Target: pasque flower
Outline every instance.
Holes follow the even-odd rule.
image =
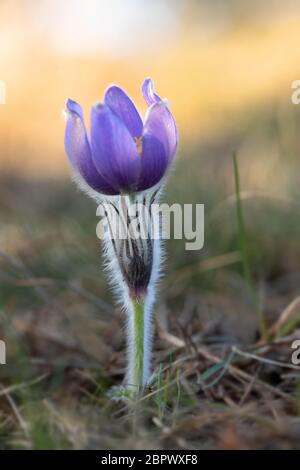
[[[110,280],[118,299],[122,302],[127,318],[128,365],[126,383],[135,391],[139,391],[149,382],[151,375],[151,362],[152,314],[156,291],[156,286],[161,270],[162,257],[161,228],[159,216],[151,213],[151,222],[158,237],[142,236],[139,231],[145,224],[144,212],[138,212],[137,207],[140,203],[148,209],[153,207],[158,198],[164,180],[176,152],[178,138],[175,121],[166,103],[154,91],[153,81],[146,79],[142,86],[142,92],[148,107],[145,118],[143,122],[134,104],[124,91],[115,85],[110,86],[106,92],[102,103],[94,106],[91,113],[91,130],[89,139],[85,126],[81,107],[75,101],[67,100],[67,120],[65,138],[65,148],[80,185],[98,201],[102,209],[108,202],[111,207],[105,209],[104,213],[108,222],[108,228],[103,239],[103,247]],[[137,237],[132,238],[127,229],[132,229],[131,222],[137,222]],[[116,224],[120,225],[121,231],[125,236],[111,237]],[[134,208],[133,215],[129,209]]]
[[[142,191],[153,187],[163,179],[174,157],[177,146],[177,131],[174,119],[166,103],[154,91],[152,79],[146,79],[142,86],[142,92],[148,107],[144,122],[132,101],[122,89],[114,85],[110,86],[105,93],[103,103],[94,105],[91,112],[91,131],[89,140],[85,127],[82,109],[78,103],[69,99],[66,104],[67,120],[65,139],[65,149],[70,161],[76,172],[93,190],[106,195],[117,195]]]

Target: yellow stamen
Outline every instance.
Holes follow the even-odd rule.
[[[139,155],[142,156],[142,149],[143,147],[142,136],[138,137],[134,137],[134,141],[135,141],[138,152]]]

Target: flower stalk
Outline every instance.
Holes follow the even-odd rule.
[[[153,202],[157,201],[158,191],[139,195],[121,196],[103,205],[103,212],[105,216],[102,220],[103,232],[105,233],[104,242],[107,269],[112,286],[117,298],[123,307],[127,318],[127,336],[128,358],[127,373],[125,379],[125,385],[134,395],[140,393],[149,382],[151,375],[151,351],[153,330],[152,325],[152,314],[156,291],[156,284],[160,273],[162,256],[159,217],[156,211],[152,210]]]
[[[131,363],[129,363],[129,374],[131,378],[129,378],[129,383],[139,391],[145,385],[145,381],[144,372],[147,366],[144,364],[145,358],[145,333],[144,310],[144,302],[140,300],[133,300],[132,333],[132,337],[131,339],[133,343],[132,347],[133,351]]]

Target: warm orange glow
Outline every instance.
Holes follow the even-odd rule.
[[[144,38],[134,36],[117,54],[124,38],[114,35],[122,25],[110,23],[108,15],[105,30],[99,38],[96,49],[90,46],[97,29],[92,19],[93,10],[83,13],[81,30],[80,15],[76,14],[76,32],[70,30],[70,23],[64,31],[61,25],[63,18],[60,14],[69,15],[66,6],[46,20],[45,10],[33,6],[39,4],[55,5],[47,0],[39,2],[11,2],[3,0],[0,7],[0,79],[6,82],[6,104],[0,107],[0,168],[21,168],[23,172],[39,175],[43,172],[55,175],[68,172],[63,146],[64,122],[60,114],[67,97],[78,100],[84,108],[86,120],[89,127],[89,111],[92,104],[102,99],[103,93],[110,83],[120,84],[135,100],[140,109],[147,109],[138,90],[144,78],[150,75],[155,81],[156,89],[160,96],[167,97],[179,128],[181,149],[187,141],[192,146],[235,131],[256,110],[268,103],[290,103],[291,82],[300,77],[300,16],[295,15],[281,19],[280,14],[258,25],[252,22],[234,23],[211,37],[205,38],[198,32],[204,29],[206,20],[200,16],[196,22],[188,7],[177,12],[170,2],[164,11],[165,22],[157,33],[159,41],[155,42],[155,30],[146,24]],[[95,7],[94,14],[109,14],[98,6],[107,2],[86,2]],[[76,49],[75,32],[84,44],[80,49]],[[127,11],[126,26],[130,30],[130,16]],[[93,31],[85,38],[89,24]],[[144,2],[140,2],[142,11],[146,8]]]

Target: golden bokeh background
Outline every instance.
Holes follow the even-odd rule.
[[[6,104],[0,107],[0,172],[19,172],[34,178],[46,176],[66,176],[68,168],[63,148],[64,123],[62,113],[66,98],[71,97],[83,105],[88,126],[90,106],[96,101],[101,100],[106,87],[112,82],[124,87],[142,111],[146,109],[140,94],[140,85],[145,77],[150,76],[154,79],[158,93],[169,100],[179,126],[181,155],[186,159],[190,150],[226,139],[245,134],[260,113],[266,109],[273,109],[283,127],[283,141],[296,136],[296,130],[285,117],[300,114],[296,106],[291,104],[291,82],[300,77],[300,14],[299,1],[252,1],[250,6],[244,2],[156,0],[151,2],[134,0],[2,0],[0,6],[0,78],[6,82]],[[278,154],[273,144],[260,146],[261,136],[256,133],[253,139],[249,138],[237,149],[251,155],[255,162],[252,179],[260,187],[268,183]],[[271,151],[274,158],[269,163],[265,154]],[[273,174],[273,183],[282,186]]]

